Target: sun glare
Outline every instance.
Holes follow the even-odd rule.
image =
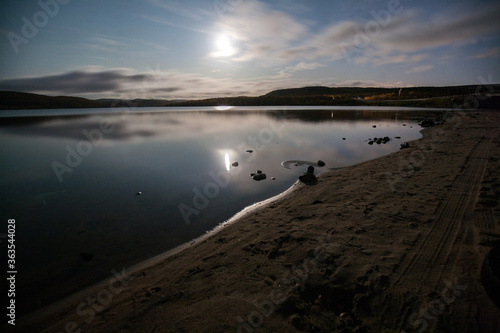
[[[216,51],[212,53],[213,56],[218,57],[228,57],[233,55],[236,53],[236,49],[232,46],[231,41],[227,36],[223,35],[217,38],[216,43]]]

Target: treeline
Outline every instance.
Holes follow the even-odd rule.
[[[249,97],[245,96],[221,98],[214,98],[199,100],[193,100],[171,103],[168,104],[171,106],[240,106],[267,106],[288,105],[292,106],[299,105],[341,105],[348,106],[363,105],[366,103],[347,97],[339,97],[334,99],[330,96],[321,95],[299,96],[276,96],[270,94],[256,97]]]
[[[376,95],[381,99],[397,99],[420,98],[428,98],[446,96],[451,96],[468,95],[477,93],[486,94],[495,91],[500,92],[500,84],[494,84],[487,87],[478,85],[435,87],[430,86],[426,87],[383,88],[378,88],[370,87],[366,88],[358,87],[331,87],[317,86],[298,88],[275,90],[264,96],[303,96],[326,95],[334,97],[357,98],[370,98],[375,99]]]
[[[334,88],[319,86],[276,90],[261,96],[253,97],[244,96],[180,101],[172,101],[157,99],[142,99],[128,100],[106,99],[93,100],[77,97],[62,96],[54,97],[29,93],[0,91],[0,109],[6,110],[21,109],[91,108],[138,107],[193,106],[302,106],[310,105],[335,106],[359,106],[368,105],[429,107],[454,108],[458,105],[470,105],[474,108],[499,108],[498,96],[488,96],[484,95],[480,98],[471,96],[478,93],[485,94],[500,93],[500,85],[496,84],[487,87],[474,85],[442,87],[381,88],[338,87]],[[471,101],[474,97],[476,101]]]

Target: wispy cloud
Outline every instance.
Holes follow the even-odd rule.
[[[268,5],[258,1],[251,1],[242,4],[222,21],[217,24],[217,28],[231,35],[233,39],[240,42],[238,54],[232,60],[243,61],[265,60],[269,64],[308,60],[336,61],[346,58],[346,54],[351,53],[356,63],[368,63],[379,65],[394,63],[406,63],[413,65],[427,58],[429,50],[441,47],[453,47],[476,43],[481,37],[498,35],[500,31],[500,5],[494,4],[476,10],[464,11],[457,14],[443,13],[430,17],[421,11],[409,8],[396,15],[392,15],[386,24],[382,25],[375,20],[347,20],[331,23],[318,32],[313,33],[311,27],[294,17],[284,12],[271,9]],[[367,33],[367,27],[379,24],[376,29],[372,28],[373,33]]]
[[[241,51],[232,59],[238,61],[243,61],[264,60],[270,66],[275,60],[280,58],[280,53],[287,49],[292,47],[295,42],[306,35],[308,29],[305,25],[298,22],[291,16],[283,12],[272,9],[268,5],[258,1],[247,1],[242,3],[231,12],[226,15],[223,20],[217,23],[215,29],[226,35],[237,43],[236,47]]]
[[[482,50],[484,51],[473,56],[473,58],[480,59],[487,58],[491,58],[500,57],[500,47],[497,47],[486,50]]]
[[[421,65],[423,66],[418,66],[411,69],[407,71],[405,71],[405,74],[409,74],[414,73],[427,71],[433,68],[435,66],[429,65]]]
[[[197,99],[215,97],[232,97],[240,95],[253,96],[262,95],[276,89],[304,86],[320,85],[335,86],[402,86],[403,82],[386,82],[353,80],[332,82],[331,78],[316,79],[306,78],[291,78],[285,75],[281,77],[274,76],[262,77],[257,80],[253,79],[222,78],[206,76],[194,73],[185,73],[174,70],[161,70],[159,67],[142,72],[130,69],[122,68],[109,69],[105,70],[96,66],[83,68],[75,71],[53,75],[4,80],[0,80],[0,90],[30,92],[51,95],[69,95],[93,98],[116,98],[125,99],[148,98],[183,99]],[[291,72],[318,68],[324,65],[317,63],[308,63],[303,62],[285,69]]]
[[[285,78],[290,77],[292,76],[294,72],[306,70],[313,70],[320,67],[324,67],[326,65],[315,62],[307,63],[305,62],[299,62],[299,63],[293,66],[289,66],[283,69],[279,70],[277,76],[276,74],[276,78]]]
[[[154,6],[165,10],[171,13],[181,17],[187,19],[198,21],[202,21],[207,13],[200,6],[198,2],[194,4],[188,1],[181,1],[183,2],[175,1],[149,0],[147,1]]]
[[[177,20],[175,21],[171,19],[169,20],[166,19],[158,16],[146,15],[141,15],[142,18],[151,22],[160,24],[165,25],[179,29],[181,29],[198,32],[205,33],[208,31],[204,28],[193,25],[188,24],[184,21],[180,21],[180,22]]]

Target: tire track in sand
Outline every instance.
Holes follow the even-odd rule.
[[[402,329],[412,310],[411,300],[404,300],[402,295],[408,294],[408,288],[413,295],[422,295],[422,289],[426,288],[430,291],[435,291],[437,286],[442,280],[444,273],[450,274],[456,261],[460,256],[461,251],[459,242],[465,240],[467,231],[463,221],[472,213],[473,208],[485,170],[488,159],[489,147],[491,143],[496,136],[498,131],[489,133],[474,145],[467,157],[468,162],[462,171],[453,182],[452,189],[446,199],[437,209],[435,213],[436,218],[434,224],[412,251],[412,254],[403,257],[398,268],[394,273],[394,281],[386,292],[385,298],[382,302],[383,307],[382,318],[386,313],[391,314],[395,310],[403,315],[398,326]]]

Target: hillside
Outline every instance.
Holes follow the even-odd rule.
[[[5,91],[0,91],[0,109],[6,110],[25,109],[44,109],[67,108],[93,108],[106,107],[107,104],[96,101],[78,97],[74,97],[62,96],[54,97],[36,94],[28,93]]]
[[[463,106],[471,108],[500,108],[500,84],[495,84],[487,87],[472,85],[441,87],[380,88],[374,87],[363,88],[359,87],[335,87],[315,86],[275,90],[261,96],[253,97],[244,96],[189,100],[139,99],[130,100],[108,99],[91,100],[79,97],[60,96],[54,97],[29,93],[6,91],[0,91],[0,110],[35,109],[81,108],[132,107],[200,106],[219,106],[223,105],[240,106],[275,106],[284,105],[293,106],[320,105],[343,106],[399,106],[422,107],[454,108]],[[494,93],[494,96],[484,95]],[[478,93],[483,95],[474,97]]]

